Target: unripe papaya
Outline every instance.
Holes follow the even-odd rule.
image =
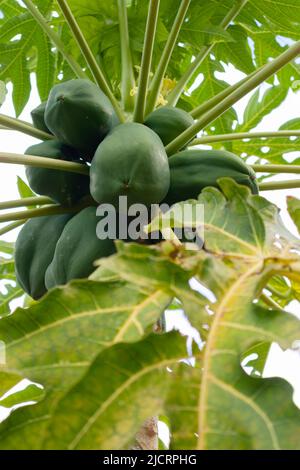
[[[110,101],[107,97],[95,84],[88,80],[82,79],[75,79],[54,86],[49,95],[45,115],[46,125],[57,138],[63,142],[77,149],[81,154],[82,158],[89,160],[92,158],[97,148],[100,143],[110,131],[117,121],[115,113]]]
[[[57,216],[50,216],[35,218],[26,222],[18,236],[15,247],[15,268],[17,280],[26,293],[36,300],[42,297],[47,291],[45,284],[45,273],[53,258],[57,242],[66,224],[70,219],[72,215],[59,215]]]
[[[102,257],[106,257],[114,253],[115,249],[114,241],[109,239],[100,240],[97,236],[96,231],[100,218],[96,216],[96,207],[91,206],[83,210],[74,216],[66,225],[57,243],[53,259],[46,272],[45,281],[47,289],[53,288],[58,285],[63,285],[74,279],[87,278],[95,269],[94,262]]]
[[[71,205],[89,193],[89,177],[75,173],[28,166],[26,169],[26,174],[30,187],[38,194],[50,197],[55,201],[64,205]],[[25,153],[28,155],[48,157],[54,159],[79,162],[78,155],[76,151],[68,146],[56,140],[49,140],[33,146],[29,147]]]
[[[31,112],[32,121],[35,128],[39,129],[43,131],[51,134],[51,132],[48,128],[45,122],[45,112],[47,101],[46,101],[44,102],[43,102],[37,107],[33,110]]]
[[[109,203],[118,206],[119,196],[127,196],[128,205],[139,203],[147,205],[158,203],[163,200],[169,190],[170,176],[168,158],[160,138],[150,129],[142,124],[134,123],[126,123],[116,127],[99,146],[93,159],[90,172],[91,182],[90,188],[93,198],[99,203]]]
[[[171,178],[170,188],[164,202],[170,205],[180,201],[191,199],[196,199],[202,190],[208,186],[218,187],[217,180],[223,177],[229,177],[233,179],[238,183],[248,186],[253,194],[258,194],[258,188],[255,174],[251,167],[244,163],[243,160],[234,154],[226,151],[208,150],[186,150],[174,155],[169,158]]]
[[[166,106],[157,109],[150,114],[146,119],[144,124],[148,127],[152,129],[161,139],[165,147],[166,146],[177,137],[192,125],[194,124],[194,121],[190,114],[179,108]]]

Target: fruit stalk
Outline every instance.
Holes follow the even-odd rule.
[[[25,224],[27,220],[28,219],[24,219],[17,221],[7,225],[4,227],[0,229],[0,236],[1,236]]]
[[[199,138],[195,139],[194,141],[189,144],[189,146],[201,145],[210,143],[231,141],[238,140],[260,138],[274,138],[295,137],[300,136],[300,130],[282,130],[280,131],[273,131],[275,132],[270,131],[254,132],[236,133],[222,134],[218,135],[206,136]]]
[[[184,132],[166,147],[167,155],[171,155],[187,144],[197,133],[220,116],[238,101],[279,70],[290,61],[299,55],[300,51],[300,41],[298,41],[275,59],[257,71],[258,72],[231,94],[205,114],[192,126]]]
[[[202,47],[199,53],[195,59],[172,91],[168,96],[168,104],[175,107],[177,103],[186,86],[192,78],[195,73],[214,47],[217,42],[212,42],[212,44]],[[239,0],[231,9],[222,21],[220,27],[226,31],[230,24],[237,16],[249,0]]]
[[[89,167],[83,164],[53,159],[45,157],[27,155],[23,155],[11,153],[6,153],[0,152],[0,163],[18,164],[28,166],[51,169],[54,170],[67,171],[71,172],[85,175],[89,175]]]
[[[37,129],[29,123],[27,123],[18,119],[7,116],[0,114],[0,125],[4,126],[4,128],[12,130],[19,131],[32,137],[42,140],[49,140],[54,139],[54,136],[38,129]]]
[[[24,220],[25,219],[30,219],[38,217],[56,215],[76,213],[87,207],[93,205],[92,201],[85,200],[78,204],[70,207],[58,205],[59,204],[54,204],[39,208],[25,210],[21,211],[13,212],[6,214],[0,215],[0,223],[4,222]]]
[[[283,308],[275,301],[270,297],[267,295],[263,293],[262,293],[260,297],[260,301],[261,299],[265,304],[273,309],[275,309],[279,311],[285,312]]]
[[[296,180],[278,181],[260,183],[259,185],[259,189],[260,191],[279,190],[289,189],[300,188],[300,179]]]
[[[166,44],[156,71],[150,85],[149,92],[146,115],[147,115],[154,110],[155,106],[158,98],[162,83],[164,77],[172,55],[174,49],[176,45],[179,33],[189,7],[191,0],[182,0],[181,4],[171,30]]]
[[[120,31],[121,60],[122,64],[122,76],[121,81],[122,101],[124,109],[131,111],[134,106],[134,98],[131,94],[131,92],[135,87],[135,79],[131,52],[128,25],[127,7],[125,2],[122,0],[118,0],[119,27]]]
[[[112,92],[100,67],[85,38],[66,0],[57,0],[61,10],[64,16],[66,21],[69,26],[74,38],[78,45],[88,65],[95,80],[98,85],[107,96],[110,100],[121,122],[125,122],[125,118],[121,109],[118,102]]]
[[[84,72],[81,67],[73,57],[67,51],[64,45],[59,36],[50,26],[39,11],[37,7],[33,3],[31,0],[24,0],[23,2],[29,11],[43,30],[47,34],[50,39],[67,62],[78,78],[88,78]]]
[[[51,199],[47,197],[42,196],[40,197],[29,197],[21,199],[8,201],[0,202],[0,210],[6,209],[10,209],[20,207],[37,206],[48,205],[54,203]]]
[[[272,164],[257,165],[253,164],[255,165],[250,165],[255,172],[264,173],[292,173],[296,174],[300,173],[300,165],[292,165],[288,164],[284,165],[270,165]]]
[[[199,119],[200,116],[213,107],[228,96],[246,82],[254,75],[258,72],[256,70],[236,83],[228,87],[219,93],[208,100],[201,104],[190,112],[191,116],[195,119]]]
[[[160,0],[150,0],[144,43],[140,74],[138,87],[138,91],[135,108],[134,115],[134,121],[137,122],[143,123],[144,119],[145,106],[148,89],[149,78],[151,67],[153,50],[158,17],[160,2]]]

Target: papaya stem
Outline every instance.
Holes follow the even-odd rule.
[[[190,112],[190,115],[195,119],[199,119],[200,116],[231,94],[234,91],[242,85],[247,81],[255,74],[256,74],[258,69],[253,71],[253,72],[236,83],[228,87],[219,93],[203,103]]]
[[[6,209],[10,209],[19,207],[38,206],[53,204],[54,202],[52,199],[47,197],[42,196],[40,197],[29,197],[21,199],[8,201],[0,202],[0,210]]]
[[[10,153],[6,153],[0,152],[0,163],[18,164],[27,166],[31,166],[41,168],[45,168],[53,170],[57,170],[71,172],[85,175],[89,175],[89,167],[85,165],[80,163],[76,163],[62,160],[58,160],[50,158],[37,156],[25,155]]]
[[[258,72],[226,98],[207,112],[189,128],[180,135],[166,147],[167,155],[171,155],[186,145],[193,139],[195,135],[209,124],[219,117],[233,105],[242,98],[275,73],[293,59],[299,55],[300,51],[300,41],[298,41],[275,59],[268,63],[257,71]]]
[[[22,219],[24,220],[17,220],[17,221],[7,225],[4,226],[6,227],[0,228],[0,236],[4,235],[9,232],[16,229],[16,228],[20,227],[25,224],[26,221],[27,223],[27,219]]]
[[[193,62],[190,65],[175,87],[171,92],[167,98],[168,104],[175,107],[179,99],[185,88],[194,75],[197,70],[215,46],[216,40],[209,45],[203,46]],[[237,16],[249,0],[239,0],[230,10],[219,25],[226,31],[230,24]]]
[[[300,173],[300,165],[292,165],[288,164],[284,165],[276,165],[266,164],[262,165],[256,164],[258,165],[253,164],[255,165],[250,165],[255,172],[262,173],[292,173],[296,174]]]
[[[273,309],[275,309],[284,312],[284,310],[279,304],[266,294],[262,293],[260,296],[260,299],[268,306]]]
[[[290,295],[291,291],[290,287],[288,291],[289,292],[283,293],[281,292],[272,286],[273,285],[267,284],[266,287],[266,289],[276,296],[281,298],[282,299],[287,299]]]
[[[104,74],[88,44],[72,12],[66,0],[57,0],[61,10],[68,25],[72,33],[74,38],[78,45],[88,65],[95,80],[98,85],[107,96],[110,100],[114,108],[117,115],[121,122],[125,122],[125,118],[121,109],[118,102],[112,92],[107,82]]]
[[[270,131],[237,133],[222,134],[218,135],[206,136],[199,138],[195,139],[194,141],[189,144],[189,146],[193,146],[218,142],[222,142],[247,139],[262,138],[276,138],[295,137],[300,136],[300,130],[284,130],[280,131]]]
[[[37,129],[29,123],[27,123],[18,119],[0,114],[0,125],[4,126],[7,129],[19,131],[32,137],[42,140],[49,140],[54,139],[54,136],[38,129]]]
[[[160,2],[160,0],[150,0],[144,42],[141,67],[139,79],[138,90],[134,113],[134,121],[142,123],[144,122],[144,118],[146,98],[148,90],[149,77],[151,69],[152,57],[157,24]]]
[[[20,220],[7,225],[4,227],[0,229],[0,236],[1,236],[25,224],[27,220],[28,219],[22,219],[24,220]]]
[[[171,58],[173,52],[176,45],[179,33],[189,7],[191,0],[182,0],[181,4],[171,30],[156,71],[150,85],[149,90],[149,97],[148,99],[146,115],[150,113],[155,108],[157,100],[158,99],[162,83],[164,77]]]
[[[57,215],[73,213],[76,213],[87,207],[92,205],[91,201],[86,200],[76,205],[70,207],[62,206],[58,204],[54,204],[39,208],[30,209],[21,211],[13,212],[6,214],[0,215],[0,223],[5,222],[22,220],[45,216]]]
[[[278,181],[267,182],[261,183],[259,185],[259,190],[261,191],[278,190],[291,189],[296,188],[300,188],[300,179],[296,180]]]
[[[62,55],[78,78],[88,78],[84,72],[81,67],[78,63],[67,51],[62,41],[57,33],[50,26],[43,16],[39,11],[36,5],[35,6],[31,0],[24,0],[23,2],[31,14],[56,47],[57,49]]]
[[[135,86],[135,79],[131,52],[128,25],[127,7],[125,0],[118,0],[118,8],[119,22],[120,36],[121,56],[122,70],[121,87],[122,101],[124,109],[131,111],[134,106],[134,97],[131,93]]]

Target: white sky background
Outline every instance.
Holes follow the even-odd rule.
[[[290,351],[282,352],[279,347],[274,346],[272,357],[272,361],[268,361],[268,365],[265,372],[266,376],[272,376],[276,375],[284,377],[293,385],[296,393],[294,398],[300,408],[300,357],[297,353]],[[291,91],[285,101],[280,107],[265,118],[257,128],[257,130],[273,131],[278,129],[280,125],[289,120],[300,116],[300,91],[296,94]],[[4,201],[19,198],[16,182],[17,182],[17,175],[25,179],[25,173],[23,167],[19,165],[0,164],[0,201]],[[1,146],[1,152],[22,153],[31,145],[38,142],[36,139],[18,132],[0,130]],[[297,234],[296,230],[286,211],[286,195],[293,195],[300,198],[300,189],[269,192],[264,192],[261,194],[282,209],[282,217],[287,227],[295,234]],[[20,118],[26,121],[31,121],[30,116],[30,111],[38,105],[40,101],[36,91],[35,80],[33,76],[32,80],[33,86],[30,101]],[[226,74],[217,74],[224,77],[230,83],[234,83],[244,76],[231,67],[226,67]],[[9,85],[7,98],[0,112],[10,116],[14,116],[14,112],[11,97],[11,88]],[[241,122],[244,109],[251,95],[249,94],[237,104],[235,107]],[[19,230],[7,234],[0,238],[10,241],[14,241]],[[292,308],[294,314],[300,315],[299,303],[294,302]],[[284,175],[281,177],[275,175],[274,179],[282,179],[295,178],[295,175]],[[0,418],[4,410],[0,408]]]

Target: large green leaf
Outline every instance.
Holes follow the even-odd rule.
[[[7,368],[20,371],[34,382],[40,383],[45,387],[46,399],[36,406],[17,410],[5,421],[0,429],[0,448],[39,448],[50,410],[64,392],[78,380],[88,367],[97,353],[115,343],[122,341],[136,341],[143,337],[144,330],[154,324],[170,301],[170,296],[161,289],[153,290],[143,290],[121,282],[105,283],[85,281],[75,283],[63,289],[56,289],[42,300],[26,310],[18,309],[15,314],[0,321],[0,337],[6,346]]]
[[[152,335],[133,345],[119,344],[100,353],[83,378],[60,402],[54,412],[45,436],[44,447],[48,449],[91,449],[98,450],[127,448],[134,439],[136,433],[145,420],[163,409],[164,400],[172,380],[173,372],[180,359],[186,358],[186,348],[184,339],[177,334],[162,335]]]
[[[296,39],[300,21],[297,15],[299,8],[289,4],[287,8],[276,2],[265,2],[263,9],[257,0],[247,3],[225,33],[220,27],[220,23],[232,7],[232,1],[202,0],[192,0],[178,42],[185,47],[175,47],[167,73],[170,78],[179,80],[203,45],[214,43],[213,53],[217,61],[212,56],[206,57],[205,62],[188,84],[193,83],[198,73],[203,72],[206,78],[208,70],[212,81],[222,87],[222,82],[214,78],[214,73],[220,71],[220,62],[232,64],[242,72],[249,73],[257,66],[280,54],[284,48],[276,41],[276,35]],[[54,81],[63,76],[65,80],[74,77],[68,66],[50,50],[50,43],[39,26],[35,25],[33,20],[23,7],[12,0],[5,0],[2,8],[4,16],[0,21],[0,44],[2,52],[2,75],[4,81],[11,80],[14,85],[14,103],[18,114],[29,98],[29,74],[31,70],[37,72],[38,86],[41,97],[45,97]],[[114,90],[118,96],[121,75],[120,64],[120,43],[118,19],[117,2],[72,0],[70,6],[83,32]],[[141,60],[148,4],[143,0],[137,0],[128,4],[129,31],[134,66],[140,66]],[[155,69],[161,56],[161,52],[172,26],[180,1],[164,0],[161,5],[153,57],[153,71]],[[50,14],[51,0],[47,2],[35,1],[37,6],[61,37],[67,50],[75,56],[82,67],[86,66],[81,54],[61,16]],[[298,64],[293,63],[286,67],[286,74],[279,77],[282,89],[287,90],[290,86],[291,77],[294,81],[300,77]],[[211,86],[204,87],[196,86],[194,97],[189,100],[184,97],[183,106],[189,101],[189,106],[199,104],[196,100],[206,101],[211,95]],[[232,129],[236,117],[232,112],[226,128]],[[255,54],[250,51],[249,40],[253,41]],[[22,37],[10,42],[17,34],[22,34]],[[289,16],[289,11],[294,11],[293,15]]]
[[[273,110],[278,107],[285,98],[287,94],[287,90],[284,89],[279,86],[275,86],[267,90],[260,99],[260,91],[255,92],[250,99],[244,112],[243,123],[238,126],[236,130],[238,132],[247,132],[257,126],[265,116],[269,114]]]
[[[170,413],[174,415],[175,437],[174,448],[227,449],[259,449],[300,448],[296,437],[300,427],[300,413],[292,402],[292,395],[288,385],[278,380],[259,380],[247,377],[240,364],[244,354],[254,345],[263,342],[275,342],[286,348],[300,338],[300,321],[291,315],[256,307],[253,302],[271,277],[279,272],[295,279],[300,277],[299,254],[300,242],[285,229],[274,206],[259,196],[251,196],[248,190],[237,185],[232,181],[225,179],[219,182],[224,195],[211,187],[203,191],[198,201],[204,205],[205,220],[193,220],[194,226],[205,224],[204,240],[207,253],[196,275],[200,282],[212,291],[217,301],[210,304],[209,309],[212,315],[205,345],[201,373],[196,378],[198,382],[198,395],[191,394],[191,401],[186,403],[190,415],[194,412],[197,416],[188,418],[196,428],[187,431],[186,423],[181,424],[174,402],[174,392],[170,398]],[[181,219],[176,216],[172,219],[172,226],[182,226]],[[149,228],[156,229],[161,222],[157,218]],[[179,403],[182,403],[183,390],[179,394]],[[279,406],[285,396],[285,403]],[[168,218],[166,213],[162,218]],[[293,274],[288,274],[289,268]],[[269,398],[276,395],[274,400]]]
[[[78,281],[65,288],[54,290],[41,301],[26,309],[18,309],[12,316],[2,319],[0,323],[0,339],[6,343],[7,359],[7,366],[16,370],[28,371],[32,380],[42,381],[45,386],[48,381],[53,382],[54,378],[49,372],[56,367],[59,376],[62,372],[60,365],[65,369],[67,364],[76,364],[82,362],[83,366],[101,349],[119,341],[135,341],[143,336],[144,329],[153,324],[170,301],[170,296],[161,289],[143,291],[137,287],[131,286],[124,283],[100,283],[89,281]],[[48,314],[44,315],[45,310]]]
[[[12,0],[7,0],[2,7],[3,18],[0,22],[0,50],[1,58],[0,79],[6,81],[10,80],[13,84],[13,100],[15,109],[17,116],[21,113],[29,98],[31,89],[30,78],[30,63],[37,74],[37,84],[41,100],[45,100],[54,81],[55,65],[55,61],[48,38],[29,13],[16,2]],[[52,0],[42,1],[36,2],[42,13],[47,14],[50,10],[52,4]]]
[[[290,215],[298,230],[299,233],[300,231],[300,200],[292,196],[289,196],[287,199],[287,206],[289,214]]]
[[[12,388],[18,384],[23,378],[21,375],[15,373],[2,370],[0,370],[0,398]],[[2,368],[2,363],[1,366]]]
[[[0,317],[6,316],[11,313],[11,307],[10,309],[11,302],[22,297],[24,294],[23,290],[21,289],[16,280],[14,261],[13,257],[14,249],[14,244],[6,241],[0,240],[0,277],[1,281],[0,302]]]

